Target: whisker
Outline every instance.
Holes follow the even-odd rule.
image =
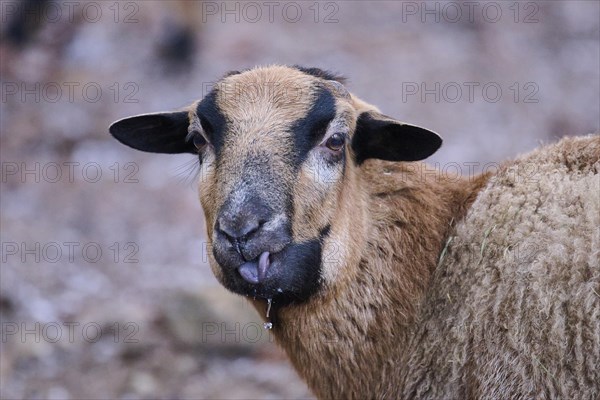
[[[197,179],[199,175],[200,171],[200,164],[197,158],[194,158],[184,163],[176,168],[176,174],[175,174],[178,178],[178,182],[185,185],[192,185]]]

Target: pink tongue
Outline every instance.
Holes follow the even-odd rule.
[[[238,270],[241,276],[249,283],[256,284],[260,282],[265,280],[268,269],[270,265],[270,259],[269,261],[270,252],[263,252],[259,257],[258,263],[254,262],[247,262],[240,266]]]
[[[241,276],[249,283],[256,284],[259,282],[257,274],[257,267],[256,263],[252,262],[248,262],[241,265],[238,269],[238,270]]]
[[[267,272],[268,269],[270,265],[270,261],[269,259],[270,253],[268,252],[264,252],[260,255],[258,263],[258,280],[261,281],[265,280]]]

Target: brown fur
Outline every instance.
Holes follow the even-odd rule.
[[[314,237],[328,223],[332,231],[325,241],[322,259],[322,289],[307,302],[278,309],[274,332],[277,341],[286,351],[295,367],[319,398],[461,398],[531,397],[561,395],[591,398],[598,393],[598,379],[594,379],[593,364],[599,364],[598,324],[589,317],[598,316],[598,298],[586,293],[580,301],[576,293],[598,281],[597,260],[571,267],[565,260],[549,260],[543,267],[565,277],[554,284],[564,302],[573,304],[563,328],[554,328],[540,336],[541,328],[557,322],[544,322],[535,312],[544,305],[548,319],[556,314],[557,299],[542,299],[546,295],[528,287],[528,263],[510,264],[496,253],[477,259],[483,237],[490,240],[496,236],[485,232],[492,223],[507,224],[500,217],[511,210],[520,193],[528,193],[529,204],[551,201],[546,180],[552,170],[580,164],[586,172],[598,158],[598,137],[565,140],[559,145],[533,153],[526,162],[540,167],[541,186],[505,181],[511,162],[488,183],[489,175],[466,179],[443,176],[421,163],[393,163],[371,160],[359,167],[348,161],[343,176],[327,184],[315,181],[314,170],[305,166],[296,177],[285,167],[284,133],[269,140],[256,141],[257,127],[283,132],[289,123],[306,112],[312,99],[311,87],[323,82],[283,67],[270,67],[228,77],[225,82],[241,84],[233,96],[219,105],[245,134],[228,144],[228,162],[241,159],[259,142],[270,150],[270,160],[283,178],[281,185],[294,193],[295,219],[292,223],[295,241]],[[352,133],[358,113],[376,108],[351,95],[340,94],[336,104]],[[274,81],[300,91],[261,93],[250,101],[242,91],[248,85]],[[200,188],[209,228],[213,222],[216,194],[224,191],[204,182]],[[539,230],[547,229],[544,221],[560,218],[562,208],[556,207],[541,220]],[[587,233],[579,240],[594,254],[598,254],[598,241],[590,244],[591,234]],[[577,181],[562,170],[556,178],[556,184],[568,185]],[[568,268],[581,268],[578,280],[566,279]],[[524,241],[506,228],[502,236],[508,241]],[[535,274],[535,285],[545,286],[545,275]],[[266,305],[264,301],[253,301],[264,316]],[[552,347],[552,343],[563,341],[570,350]],[[589,199],[580,199],[586,207],[598,209]],[[524,301],[526,292],[541,299]],[[286,107],[292,94],[297,107]],[[219,185],[229,185],[227,178],[216,179]],[[506,325],[520,311],[516,324]],[[219,268],[213,260],[213,269],[219,277]],[[521,288],[520,298],[511,288]],[[533,353],[540,365],[530,360]],[[462,220],[469,209],[471,217]],[[445,246],[445,258],[439,261]],[[450,236],[455,243],[446,244]],[[492,193],[505,194],[492,198]]]
[[[306,163],[299,176],[294,175],[288,162],[291,137],[289,131],[291,124],[306,115],[314,99],[316,86],[332,86],[326,81],[303,73],[298,70],[282,66],[270,66],[228,76],[217,85],[219,91],[218,106],[226,115],[233,130],[224,146],[224,150],[219,160],[215,160],[210,153],[202,165],[200,189],[200,198],[205,212],[210,242],[217,211],[226,198],[235,188],[240,179],[248,178],[241,173],[244,161],[250,158],[263,159],[264,165],[260,166],[273,175],[273,180],[263,187],[261,195],[270,201],[274,209],[282,209],[283,191],[293,191],[296,220],[292,221],[293,240],[300,241],[316,237],[332,216],[330,210],[335,210],[337,195],[340,191],[340,182],[321,183],[320,187],[314,184],[319,181],[317,166]],[[353,129],[356,116],[354,108],[350,107],[346,93],[337,93],[340,99],[338,105],[341,124],[347,124],[349,129]],[[218,279],[221,274],[220,267],[212,259],[211,266]],[[197,118],[192,112],[192,121]],[[262,180],[258,176],[253,182]]]
[[[327,253],[324,262],[341,257],[345,262],[330,281],[335,282],[308,303],[279,310],[275,336],[287,352],[297,369],[319,398],[369,398],[383,394],[384,385],[397,383],[397,376],[390,375],[397,359],[406,349],[401,345],[407,341],[408,328],[415,322],[416,312],[427,288],[448,230],[453,220],[461,218],[472,200],[472,196],[487,180],[487,176],[480,176],[472,181],[460,180],[460,184],[451,183],[430,173],[418,174],[406,164],[368,161],[352,180],[348,178],[344,185],[350,193],[340,196],[345,202],[338,205],[341,214],[333,226],[334,237],[339,237],[336,227],[345,223],[343,240],[352,239],[352,247],[361,250],[348,256],[334,251]],[[396,398],[392,392],[388,398]]]
[[[597,398],[600,394],[598,367],[600,360],[600,241],[598,229],[600,225],[599,181],[600,137],[566,139],[507,165],[482,189],[490,177],[482,175],[471,181],[448,179],[400,163],[368,162],[357,177],[367,195],[351,197],[355,207],[353,232],[360,232],[362,224],[369,226],[360,258],[348,259],[338,283],[307,304],[281,309],[275,336],[319,398],[461,399],[466,398]],[[453,237],[442,261],[437,262],[448,237]],[[535,164],[536,174],[514,174],[515,168],[529,172]],[[503,250],[519,244],[521,255],[509,249],[509,258]],[[359,209],[371,211],[361,219],[356,215]],[[461,221],[447,236],[452,222]],[[484,239],[488,243],[479,255]],[[562,248],[550,249],[554,243]]]
[[[239,197],[243,208],[246,188],[252,187],[280,219],[290,223],[293,243],[318,239],[324,227],[331,227],[322,244],[319,290],[303,302],[275,308],[274,335],[302,377],[319,398],[459,399],[534,398],[598,398],[600,394],[600,231],[600,136],[566,139],[505,164],[497,173],[467,178],[447,176],[419,162],[388,162],[371,159],[357,165],[350,144],[345,147],[345,162],[322,164],[327,149],[314,145],[296,171],[290,164],[293,141],[291,126],[305,116],[315,101],[318,86],[327,86],[335,96],[336,114],[322,140],[335,132],[354,136],[359,114],[377,109],[347,92],[340,84],[287,67],[271,66],[228,75],[219,83],[216,101],[228,124],[220,157],[210,145],[201,153],[200,194],[211,244],[217,216],[224,202]],[[189,111],[190,131],[203,131],[195,105]],[[217,279],[225,284],[222,269],[209,251],[209,261]],[[266,301],[252,300],[262,316],[266,314]],[[127,121],[113,129],[119,137]],[[285,201],[289,198],[294,210],[290,216]]]

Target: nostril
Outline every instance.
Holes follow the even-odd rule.
[[[258,231],[258,227],[255,227],[240,237],[239,240],[244,241],[245,241],[250,237],[257,231]]]
[[[255,233],[264,225],[265,221],[261,220],[259,221],[257,221],[256,224],[253,225],[248,227],[248,231],[244,233],[241,237],[242,240],[251,236]]]
[[[225,237],[230,243],[235,244],[238,242],[237,238],[233,236],[232,236],[227,232],[221,229],[218,229]]]
[[[249,239],[249,237],[258,231],[264,223],[264,221],[252,218],[246,219],[235,218],[230,220],[228,219],[218,218],[216,229],[222,233],[232,244],[236,245]]]

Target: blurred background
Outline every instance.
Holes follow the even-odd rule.
[[[224,72],[273,63],[321,67],[347,75],[349,89],[391,116],[435,130],[445,138],[444,147],[428,161],[444,169],[471,173],[564,136],[598,131],[600,110],[599,1],[402,2],[398,1],[197,2],[177,1],[1,1],[0,71],[2,84],[1,119],[1,322],[0,397],[65,399],[160,398],[309,398],[313,397],[268,335],[255,312],[244,300],[220,288],[210,272],[205,255],[205,226],[194,183],[194,156],[149,155],[126,148],[110,138],[107,129],[113,120],[138,113],[177,109],[203,96]]]

